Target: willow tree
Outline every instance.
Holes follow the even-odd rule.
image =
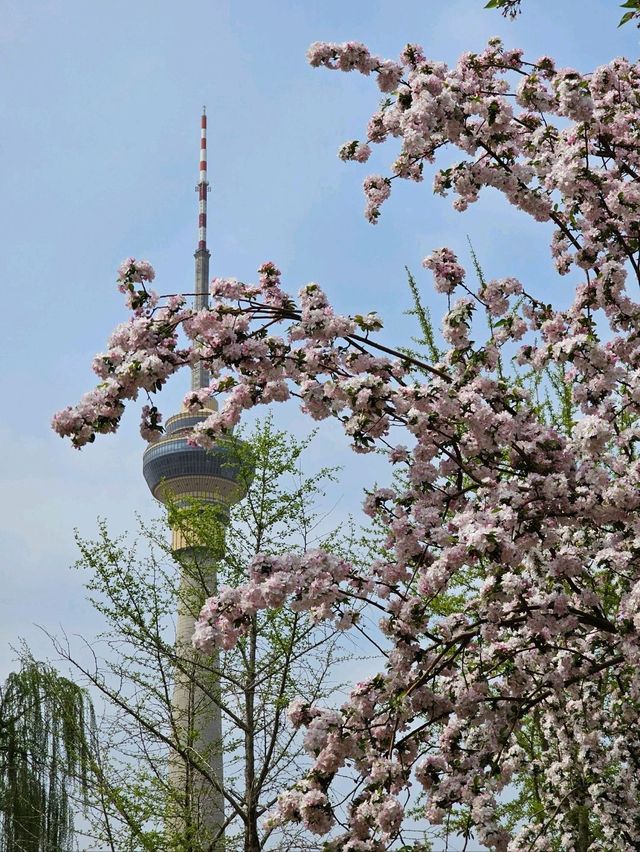
[[[86,802],[91,761],[91,742],[95,723],[93,707],[86,691],[61,675],[53,668],[26,656],[22,661],[20,671],[11,673],[0,690],[0,852],[64,852],[71,848],[74,838],[74,805],[76,801]]]

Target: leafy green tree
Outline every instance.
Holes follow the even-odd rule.
[[[10,674],[0,690],[0,850],[10,852],[66,852],[74,841],[74,803],[77,798],[87,804],[95,727],[95,715],[87,692],[49,666],[25,655],[19,671]]]
[[[300,829],[264,827],[264,817],[307,759],[299,735],[287,724],[286,707],[295,695],[314,702],[326,698],[339,686],[333,673],[343,657],[337,635],[288,608],[253,616],[247,636],[232,650],[208,658],[175,648],[174,619],[178,607],[197,613],[210,590],[205,588],[208,566],[198,562],[218,553],[217,582],[232,587],[246,580],[248,564],[255,555],[300,552],[311,546],[354,551],[363,546],[352,531],[323,533],[323,515],[316,509],[327,485],[335,480],[335,468],[323,468],[311,477],[301,473],[301,460],[309,441],[297,441],[267,420],[236,445],[248,496],[232,508],[226,524],[213,509],[196,503],[186,508],[170,507],[169,522],[194,542],[189,558],[177,566],[164,523],[141,525],[136,541],[112,537],[103,523],[96,541],[78,539],[81,555],[79,566],[91,573],[87,586],[91,603],[106,620],[102,660],[96,653],[91,666],[81,661],[66,640],[56,640],[57,649],[99,694],[108,708],[100,725],[100,762],[95,764],[92,831],[100,846],[118,852],[179,850],[197,852],[216,849],[221,838],[205,835],[192,797],[220,784],[211,767],[213,755],[202,751],[193,735],[198,724],[177,724],[171,707],[174,678],[188,678],[196,693],[204,697],[203,714],[212,703],[221,708],[223,720],[225,851],[292,850],[318,849],[317,841]],[[171,761],[182,761],[192,792],[185,797],[169,781]]]

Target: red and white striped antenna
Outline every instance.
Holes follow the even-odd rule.
[[[201,118],[200,161],[199,165],[200,177],[196,190],[199,195],[199,217],[198,250],[206,250],[207,246],[207,238],[206,234],[207,226],[207,194],[210,188],[207,178],[207,124],[206,107],[203,106],[203,110]]]
[[[210,253],[207,247],[207,195],[210,189],[207,177],[207,144],[206,137],[207,123],[206,110],[204,106],[201,118],[200,156],[199,169],[199,182],[195,188],[198,193],[199,203],[198,232],[198,243],[195,255],[195,290],[194,309],[199,310],[207,307],[209,303],[209,263]],[[197,362],[192,365],[192,390],[202,389],[209,386],[209,376],[201,362]]]

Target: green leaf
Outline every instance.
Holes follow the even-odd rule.
[[[636,9],[640,9],[640,0],[626,0],[626,2],[620,4],[620,8]]]
[[[486,4],[484,8],[497,8],[499,4],[499,0],[489,0]]]
[[[618,28],[622,26],[632,19],[636,16],[636,11],[630,11],[625,13],[618,24]]]

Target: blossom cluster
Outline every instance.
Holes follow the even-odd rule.
[[[118,289],[127,296],[126,305],[133,310],[131,318],[114,330],[108,342],[107,350],[93,358],[93,371],[103,380],[94,390],[87,393],[78,404],[56,413],[52,423],[54,429],[61,437],[70,437],[76,449],[94,440],[96,434],[116,432],[124,410],[124,400],[135,400],[141,390],[148,394],[160,390],[167,378],[180,366],[189,363],[189,351],[178,349],[177,328],[189,313],[184,307],[185,299],[179,296],[169,299],[164,307],[158,307],[158,295],[146,290],[145,283],[153,280],[156,274],[149,262],[128,258],[119,266],[117,283]],[[161,433],[161,415],[154,405],[144,406],[142,414],[141,433],[146,440],[156,439]]]
[[[334,618],[333,605],[344,597],[339,585],[347,578],[349,569],[347,564],[323,551],[308,551],[301,555],[288,555],[277,559],[260,555],[253,560],[249,568],[249,581],[240,588],[226,587],[214,598],[210,598],[203,607],[193,639],[194,647],[206,653],[211,653],[216,647],[226,649],[233,646],[259,610],[280,608],[288,598],[292,598],[291,608],[296,611],[309,611],[316,621]]]

